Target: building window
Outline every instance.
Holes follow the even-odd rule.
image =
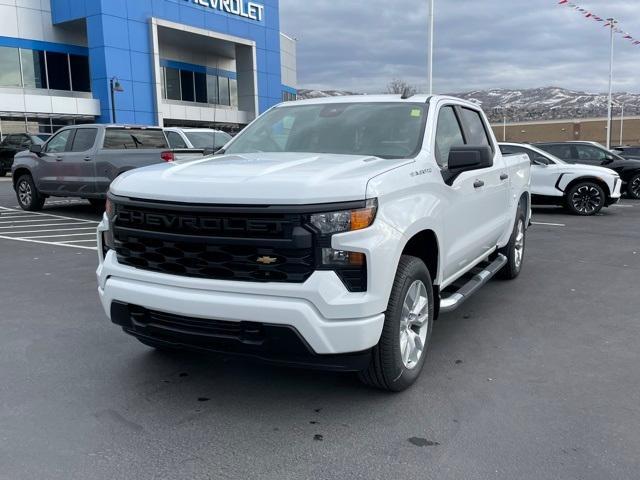
[[[18,48],[0,47],[0,86],[5,87],[18,87],[22,86],[20,70],[20,61]]]
[[[71,88],[68,55],[66,54],[54,52],[46,52],[46,56],[48,80],[50,89],[59,90],[71,90]]]
[[[69,54],[72,87],[74,91],[87,92],[91,92],[91,86],[89,70],[89,62],[88,57],[85,56]]]
[[[297,94],[289,92],[290,91],[283,91],[282,94],[282,98],[283,102],[293,101],[297,100]]]
[[[45,51],[5,47],[0,47],[0,87],[16,87],[35,88],[87,92],[91,91],[89,64],[88,56]]]
[[[230,97],[230,103],[232,107],[237,108],[238,106],[238,87],[237,80],[235,79],[229,79]]]
[[[45,55],[43,51],[29,50],[21,49],[22,70],[24,87],[29,88],[48,88],[46,72]]]
[[[219,77],[219,104],[229,106],[230,104],[229,78],[225,77]]]
[[[199,103],[207,103],[208,99],[207,98],[207,78],[206,74],[202,73],[194,73],[195,95],[195,101]]]
[[[179,70],[167,67],[165,70],[165,82],[166,98],[172,100],[181,100],[180,72]]]
[[[180,73],[181,84],[182,98],[183,101],[191,102],[195,102],[195,95],[194,76],[193,72],[181,70]]]
[[[213,105],[218,104],[219,99],[218,94],[218,77],[213,75],[207,75],[207,89],[208,103]]]

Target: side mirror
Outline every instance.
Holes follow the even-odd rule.
[[[32,153],[39,155],[42,153],[42,146],[40,145],[32,144],[31,146],[30,144],[29,151]]]
[[[612,155],[608,154],[605,156],[605,160],[604,163],[612,163],[615,159],[616,158]]]
[[[493,152],[489,146],[458,146],[451,148],[448,160],[448,170],[460,172],[464,171],[488,168],[493,165]]]

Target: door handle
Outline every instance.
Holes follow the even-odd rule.
[[[55,157],[56,161],[61,161],[64,159],[60,156],[57,156]]]
[[[86,157],[85,156],[84,161],[91,161],[92,159],[92,157]]]
[[[485,186],[485,182],[481,180],[476,180],[474,183],[474,188],[476,188],[477,189]]]
[[[505,173],[504,173],[500,175],[500,180],[502,180],[503,181],[508,179],[509,177],[509,175]]]

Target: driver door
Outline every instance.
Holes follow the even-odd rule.
[[[44,146],[40,155],[39,162],[39,173],[38,177],[40,180],[38,187],[42,192],[58,195],[67,191],[66,180],[63,162],[63,156],[70,146],[73,135],[73,129],[66,129],[59,132],[52,137]]]

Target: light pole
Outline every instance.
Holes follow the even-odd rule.
[[[614,50],[614,36],[615,26],[617,22],[614,18],[610,18],[606,20],[610,23],[610,58],[609,81],[608,113],[607,126],[607,139],[606,146],[608,150],[611,148],[611,144],[612,134],[611,130],[612,126],[612,114],[613,92],[613,72]]]
[[[429,37],[428,60],[428,89],[429,95],[433,95],[433,67],[434,45],[434,32],[435,24],[434,26],[435,10],[435,0],[429,0],[429,16],[428,20],[429,26]]]
[[[624,111],[625,105],[623,102],[621,105],[621,110],[620,129],[620,141],[619,146],[623,146],[623,140],[624,116]]]
[[[121,85],[118,78],[114,76],[110,80],[111,107],[112,109],[112,123],[116,124],[115,94],[117,92],[124,92],[124,88]]]

